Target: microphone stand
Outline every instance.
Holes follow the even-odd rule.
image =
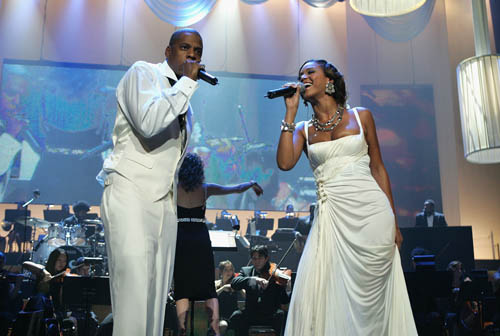
[[[23,252],[22,250],[23,255],[23,259],[27,251],[26,242],[27,230],[28,210],[28,206],[38,198],[38,194],[34,193],[32,198],[28,201],[23,204],[22,209],[23,207],[25,212],[24,221],[24,227],[23,248]],[[36,230],[36,221],[32,231],[31,240],[32,246],[34,242],[34,238],[33,235],[35,234]],[[28,259],[30,261],[34,260],[33,259],[33,249],[31,249],[30,255]]]

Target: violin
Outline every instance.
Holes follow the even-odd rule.
[[[292,270],[284,268],[285,269],[280,269],[276,263],[269,263],[270,265],[269,269],[267,271],[263,271],[260,276],[261,277],[268,280],[268,282],[272,282],[277,284],[278,285],[282,286],[286,286],[289,280],[290,281],[291,280]]]

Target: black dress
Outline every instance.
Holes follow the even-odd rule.
[[[175,300],[185,299],[198,300],[206,300],[212,298],[217,298],[215,287],[215,273],[214,260],[211,243],[208,231],[204,221],[205,215],[205,205],[193,208],[185,208],[177,205],[178,225],[177,242],[174,271],[174,296]]]

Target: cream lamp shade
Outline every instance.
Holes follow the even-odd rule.
[[[383,17],[396,16],[407,14],[421,7],[427,0],[350,0],[350,5],[353,10],[363,15]]]
[[[500,162],[500,55],[483,55],[469,58],[463,61],[458,65],[457,70],[458,89],[461,121],[464,149],[464,155],[467,161],[481,164],[496,163]]]

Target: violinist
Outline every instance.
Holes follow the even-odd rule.
[[[220,261],[218,266],[220,273],[220,279],[215,281],[216,292],[218,296],[219,306],[219,315],[220,321],[219,323],[220,333],[224,334],[227,329],[232,327],[229,324],[229,320],[234,311],[238,311],[238,300],[245,299],[245,290],[236,291],[231,288],[231,282],[235,276],[234,266],[230,260]]]
[[[248,328],[253,325],[271,325],[279,336],[283,328],[284,316],[284,312],[281,308],[282,305],[289,303],[290,299],[289,292],[289,281],[280,281],[287,276],[281,276],[280,271],[276,271],[276,264],[269,262],[269,257],[267,247],[263,245],[257,245],[252,248],[250,253],[252,266],[243,267],[240,271],[238,276],[233,279],[231,283],[232,290],[240,290],[244,289],[246,291],[245,310],[234,312],[230,319],[230,325],[234,326],[237,336],[248,335]]]

